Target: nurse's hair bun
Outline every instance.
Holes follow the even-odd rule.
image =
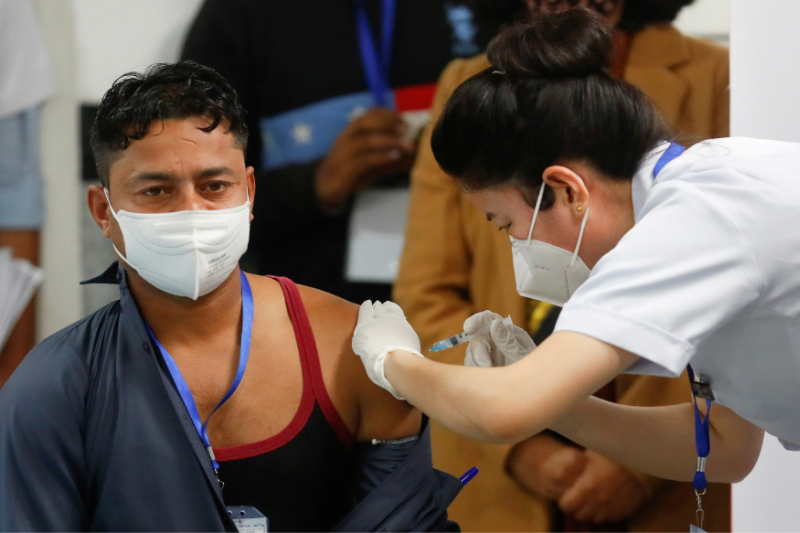
[[[614,42],[612,28],[597,14],[586,9],[576,8],[557,13],[545,13],[537,15],[529,22],[516,24],[504,30],[493,39],[487,50],[488,58],[496,74],[507,75],[510,79],[531,78],[560,78],[583,77],[605,72],[611,67]]]
[[[612,29],[598,15],[574,7],[560,13],[541,15],[529,23],[513,26],[501,32],[492,42],[487,52],[492,66],[471,77],[454,90],[440,115],[431,137],[431,148],[439,166],[466,190],[477,191],[512,186],[519,188],[530,205],[534,207],[543,183],[542,177],[548,167],[576,162],[589,165],[602,176],[617,180],[632,180],[646,154],[672,135],[645,94],[624,80],[609,74],[614,42]],[[545,188],[541,209],[549,209],[555,197],[551,188]]]

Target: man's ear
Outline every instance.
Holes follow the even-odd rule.
[[[589,201],[589,192],[584,181],[579,175],[569,168],[561,165],[553,165],[544,170],[543,177],[544,183],[551,187],[555,193],[556,201],[560,200],[566,203],[570,208],[578,217],[582,217],[587,205]]]
[[[247,188],[249,197],[250,205],[250,221],[252,221],[254,217],[253,212],[254,199],[256,188],[256,183],[254,173],[254,167],[251,166],[246,168],[246,176]]]
[[[88,189],[87,199],[90,212],[97,225],[102,230],[105,237],[110,239],[111,235],[111,215],[109,203],[104,192],[104,188],[99,185],[90,185]]]

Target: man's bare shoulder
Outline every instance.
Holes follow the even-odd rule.
[[[358,306],[343,299],[323,291],[302,285],[297,285],[302,301],[317,336],[317,329],[324,339],[317,339],[317,342],[332,342],[338,345],[346,341],[349,346],[357,320]]]
[[[421,422],[421,413],[406,402],[397,400],[393,396],[370,381],[359,358],[352,350],[352,337],[357,321],[358,309],[357,305],[325,292],[305,286],[298,286],[317,344],[324,373],[326,368],[335,370],[332,374],[333,379],[325,381],[332,396],[353,401],[358,408],[357,440],[385,440],[401,438],[418,433]]]

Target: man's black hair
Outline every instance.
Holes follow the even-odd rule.
[[[236,93],[229,83],[215,70],[191,61],[183,61],[175,64],[163,63],[152,64],[142,73],[130,72],[119,77],[103,97],[91,130],[90,142],[101,183],[107,188],[109,184],[109,171],[116,154],[129,147],[131,140],[140,140],[145,137],[154,121],[200,117],[206,117],[212,122],[200,130],[209,132],[221,125],[233,135],[237,144],[244,152],[247,146],[248,130],[244,109],[239,102]]]

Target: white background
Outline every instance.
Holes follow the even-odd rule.
[[[171,62],[178,59],[181,46],[189,26],[201,4],[201,0],[74,0],[75,22],[78,58],[78,94],[82,102],[97,102],[118,76],[132,70],[140,70],[151,63],[160,62]]]
[[[732,94],[731,127],[732,135],[759,137],[796,142],[800,142],[800,108],[797,89],[800,85],[800,41],[797,30],[797,23],[800,19],[800,0],[733,0],[731,24],[731,90]],[[733,531],[800,531],[800,452],[787,452],[774,437],[767,436],[761,456],[755,470],[741,483],[733,486]],[[789,231],[800,231],[800,225],[796,228],[784,228]],[[713,462],[713,449],[709,460]]]
[[[683,9],[674,24],[683,32],[690,35],[722,41],[726,41],[729,33],[731,0],[696,0],[693,4]]]

